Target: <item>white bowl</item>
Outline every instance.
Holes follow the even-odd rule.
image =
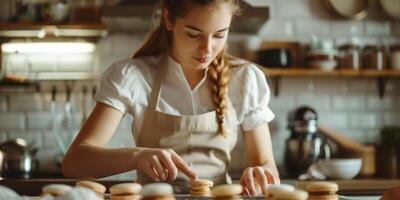
[[[329,178],[332,179],[351,179],[358,175],[361,169],[362,162],[361,158],[344,158],[342,159],[335,159],[323,160],[319,160],[317,164],[318,169]]]

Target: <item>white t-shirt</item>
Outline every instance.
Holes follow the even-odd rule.
[[[160,64],[168,68],[160,93],[160,97],[157,107],[157,111],[177,116],[190,115],[196,115],[208,112],[215,109],[212,99],[210,87],[208,83],[209,79],[206,71],[203,78],[192,91],[184,75],[180,65],[172,58],[168,56],[167,63],[160,63],[161,56],[149,56],[132,59],[126,59],[113,63],[102,75],[100,88],[95,98],[97,102],[106,104],[124,113],[130,113],[133,117],[133,126],[135,132],[139,131],[143,121],[144,113],[147,107],[156,68]],[[231,71],[229,86],[229,96],[237,115],[237,118],[243,130],[248,131],[264,123],[271,121],[274,117],[273,112],[269,109],[268,105],[270,97],[270,91],[266,81],[264,73],[254,64],[245,64],[245,65],[233,68]],[[238,63],[245,62],[241,60],[237,60]]]

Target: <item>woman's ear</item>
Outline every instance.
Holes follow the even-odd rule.
[[[170,31],[171,31],[173,26],[172,27],[172,23],[170,19],[169,13],[167,9],[163,8],[163,19],[167,30]]]

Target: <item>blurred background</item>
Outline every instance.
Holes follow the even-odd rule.
[[[393,179],[399,176],[397,152],[399,147],[400,103],[400,1],[371,0],[347,1],[323,0],[242,0],[243,15],[235,19],[229,38],[228,52],[257,63],[266,75],[271,92],[270,106],[276,117],[270,124],[275,158],[283,178],[296,178],[307,170],[310,165],[325,157],[342,158],[361,158],[364,162],[358,177],[380,177]],[[129,57],[139,46],[157,18],[157,13],[152,12],[158,1],[78,0],[2,0],[0,4],[1,81],[0,86],[0,144],[4,154],[17,154],[15,162],[28,159],[32,167],[28,169],[12,168],[3,169],[3,175],[31,178],[46,177],[61,177],[59,164],[65,151],[94,105],[93,97],[98,89],[100,74],[115,61]],[[126,114],[108,147],[134,146],[130,127],[132,118]],[[238,177],[242,169],[246,167],[244,145],[240,139],[233,153],[232,175]],[[135,173],[125,173],[107,179],[133,179]],[[300,165],[294,167],[293,160]]]

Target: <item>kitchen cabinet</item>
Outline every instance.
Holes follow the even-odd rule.
[[[266,76],[272,79],[274,86],[274,90],[275,96],[279,96],[279,82],[282,77],[331,77],[344,78],[342,77],[351,78],[376,78],[378,89],[379,94],[378,94],[381,98],[384,96],[386,83],[389,78],[400,78],[400,70],[361,70],[339,69],[330,71],[326,71],[317,69],[308,69],[296,67],[295,68],[285,69],[271,68],[261,67]]]

